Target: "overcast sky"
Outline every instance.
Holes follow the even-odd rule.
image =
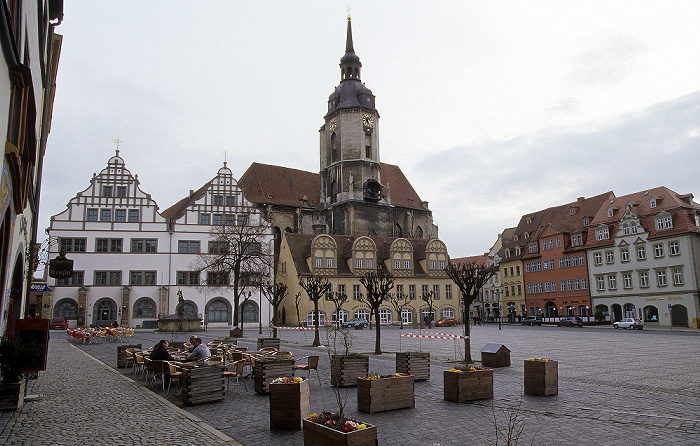
[[[428,202],[452,258],[481,254],[489,249],[503,229],[517,225],[520,215],[612,190],[618,196],[660,186],[698,196],[697,168],[700,154],[700,1],[501,2],[497,1],[385,2],[369,1],[219,2],[66,0],[63,23],[56,30],[63,37],[52,126],[44,168],[40,228],[48,227],[49,217],[63,211],[70,198],[87,187],[92,174],[103,169],[116,148],[113,139],[120,138],[120,156],[163,210],[213,178],[225,159],[237,178],[255,161],[313,171],[319,171],[319,135],[329,96],[340,80],[339,61],[344,52],[348,5],[351,9],[355,51],[363,64],[362,79],[377,97],[380,160],[400,166],[422,199]]]

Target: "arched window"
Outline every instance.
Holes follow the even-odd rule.
[[[379,312],[380,323],[386,324],[391,323],[392,319],[392,313],[390,309],[380,309]]]
[[[338,313],[337,315],[335,311],[332,312],[332,320],[335,324],[336,323],[340,322],[341,324],[347,322],[348,320],[348,312],[345,310],[341,309]]]
[[[455,314],[454,309],[450,308],[443,308],[441,311],[441,319],[450,318],[454,318],[455,316]]]
[[[415,233],[415,238],[420,239],[424,238],[423,237],[423,231],[421,227],[419,226],[417,226]]]
[[[585,305],[579,305],[577,308],[578,312],[578,316],[583,317],[587,317],[588,315],[588,307]]]
[[[258,322],[258,318],[259,312],[257,303],[252,301],[245,301],[241,307],[241,318],[242,322]]]
[[[655,306],[651,305],[645,307],[643,312],[644,314],[644,322],[658,322],[659,319],[658,310]]]
[[[408,324],[413,322],[413,321],[412,317],[413,313],[411,309],[402,309],[401,315],[402,321],[404,324]]]
[[[149,298],[145,297],[136,301],[134,305],[133,316],[135,318],[151,318],[156,316],[156,305],[154,301]]]
[[[396,224],[394,228],[394,237],[402,237],[402,229],[400,225],[398,224]]]
[[[428,317],[430,318],[430,321],[434,321],[435,319],[435,311],[433,310],[429,311],[428,308],[425,308],[421,310],[422,321],[423,319],[424,323],[427,319],[425,318]]]
[[[315,326],[315,322],[314,311],[312,310],[307,313],[307,325],[310,326]],[[320,326],[324,326],[325,324],[325,314],[324,312],[319,310],[318,313],[318,325]]]
[[[370,319],[370,313],[369,309],[362,308],[354,311],[354,318],[364,318],[369,321]]]
[[[76,302],[72,299],[62,299],[56,304],[54,311],[54,316],[60,317],[64,317],[67,319],[76,319],[78,307]]]
[[[209,302],[207,306],[206,312],[207,316],[207,321],[211,323],[221,322],[228,323],[229,321],[229,308],[226,302],[222,299],[216,299]]]
[[[626,303],[623,308],[624,313],[624,317],[627,317],[632,318],[636,317],[635,312],[635,308],[634,304],[628,303]]]
[[[189,300],[184,302],[184,314],[187,316],[193,317],[197,317],[198,313],[198,309],[196,304],[193,302]]]
[[[95,303],[93,313],[93,320],[94,325],[101,326],[107,326],[111,324],[116,318],[116,304],[113,300],[108,298],[103,298],[105,299],[101,299]]]

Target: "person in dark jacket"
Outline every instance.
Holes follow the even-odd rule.
[[[167,349],[170,343],[166,340],[160,340],[153,348],[150,355],[150,360],[157,360],[174,361],[174,358],[170,354]]]

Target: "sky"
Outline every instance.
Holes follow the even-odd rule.
[[[51,130],[44,165],[40,210],[40,228],[48,228],[50,216],[62,212],[71,198],[88,187],[92,173],[100,173],[116,150],[115,138],[127,168],[139,177],[141,187],[164,210],[214,177],[225,160],[238,179],[253,161],[319,172],[319,133],[329,96],[340,81],[339,61],[344,53],[348,6],[351,14],[355,51],[362,63],[362,80],[377,98],[380,161],[399,165],[423,201],[428,201],[440,234],[453,258],[487,253],[503,229],[516,226],[521,215],[610,191],[620,196],[660,186],[698,196],[697,166],[700,156],[700,1],[534,1],[295,1],[210,1],[193,3],[176,0],[146,2],[66,0],[63,21],[55,30],[63,36]]]

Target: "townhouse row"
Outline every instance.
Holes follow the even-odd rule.
[[[517,227],[504,230],[487,256],[487,262],[499,263],[499,272],[482,291],[481,311],[486,318],[502,316],[512,320],[527,316],[540,316],[554,320],[566,316],[580,316],[602,321],[617,321],[625,317],[636,317],[653,326],[697,326],[700,315],[700,256],[700,206],[694,202],[692,194],[680,195],[662,186],[619,197],[611,192],[523,215]]]

